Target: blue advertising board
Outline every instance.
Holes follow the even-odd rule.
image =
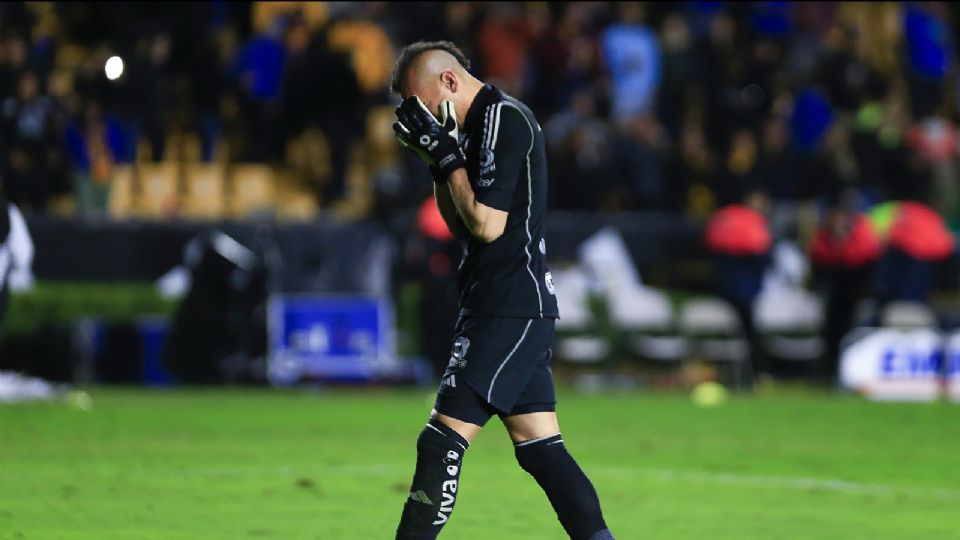
[[[960,333],[955,332],[946,334],[932,328],[897,329],[893,328],[860,328],[854,330],[845,340],[845,344],[841,357],[841,382],[844,387],[857,391],[872,399],[883,400],[926,401],[938,399],[945,395],[951,400],[960,402]]]
[[[392,303],[381,298],[328,295],[274,295],[270,300],[268,322],[270,348],[268,370],[268,377],[273,384],[292,384],[305,379],[351,381],[367,381],[390,369],[396,360]]]

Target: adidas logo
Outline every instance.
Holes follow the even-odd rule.
[[[449,386],[452,388],[456,388],[455,375],[452,374],[447,377],[443,379],[442,384],[445,385]]]
[[[417,490],[419,491],[409,493],[409,499],[428,505],[432,506],[433,504],[431,500],[427,496],[423,490]]]

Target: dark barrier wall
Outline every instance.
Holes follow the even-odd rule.
[[[371,248],[401,241],[405,234],[374,222],[346,222],[324,219],[307,223],[271,224],[252,222],[194,223],[186,222],[87,222],[36,216],[28,220],[36,248],[34,271],[38,279],[81,281],[139,281],[156,279],[182,261],[184,248],[191,238],[211,229],[223,231],[248,247],[275,246],[282,261],[288,289],[311,290],[321,284],[308,282],[320,279],[328,290],[359,290],[364,288],[356,283],[356,269]],[[656,213],[631,213],[600,215],[592,213],[551,212],[547,226],[548,258],[553,261],[576,258],[578,245],[604,226],[614,226],[620,231],[640,271],[671,275],[670,280],[683,280],[685,274],[673,272],[675,265],[701,259],[701,225],[672,216]],[[684,285],[680,283],[662,283],[666,285]]]

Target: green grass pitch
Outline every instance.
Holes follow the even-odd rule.
[[[261,390],[157,391],[92,389],[93,409],[87,413],[60,402],[0,406],[0,540],[221,539],[391,539],[413,470],[415,441],[428,413],[427,391],[278,391]],[[619,540],[654,539],[960,539],[960,404],[869,404],[855,397],[805,391],[735,397],[721,408],[697,409],[683,395],[627,393],[593,396],[563,390],[559,410],[566,443],[598,488],[608,522]],[[502,424],[493,419],[467,454],[456,509],[441,539],[565,539],[546,498],[516,463]]]

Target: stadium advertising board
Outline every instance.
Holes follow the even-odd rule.
[[[945,393],[954,401],[960,401],[960,332],[945,336],[934,329],[911,329],[871,328],[855,330],[847,339],[841,357],[841,383],[844,387],[861,393],[871,399],[882,400],[925,401],[937,399]]]
[[[272,383],[280,385],[293,384],[305,379],[351,381],[370,381],[396,364],[392,306],[388,300],[369,297],[300,295],[275,295],[270,300],[268,325],[270,346],[268,376]]]
[[[960,403],[960,332],[952,334],[947,340],[944,360],[945,366],[946,388],[949,399],[954,402]]]

